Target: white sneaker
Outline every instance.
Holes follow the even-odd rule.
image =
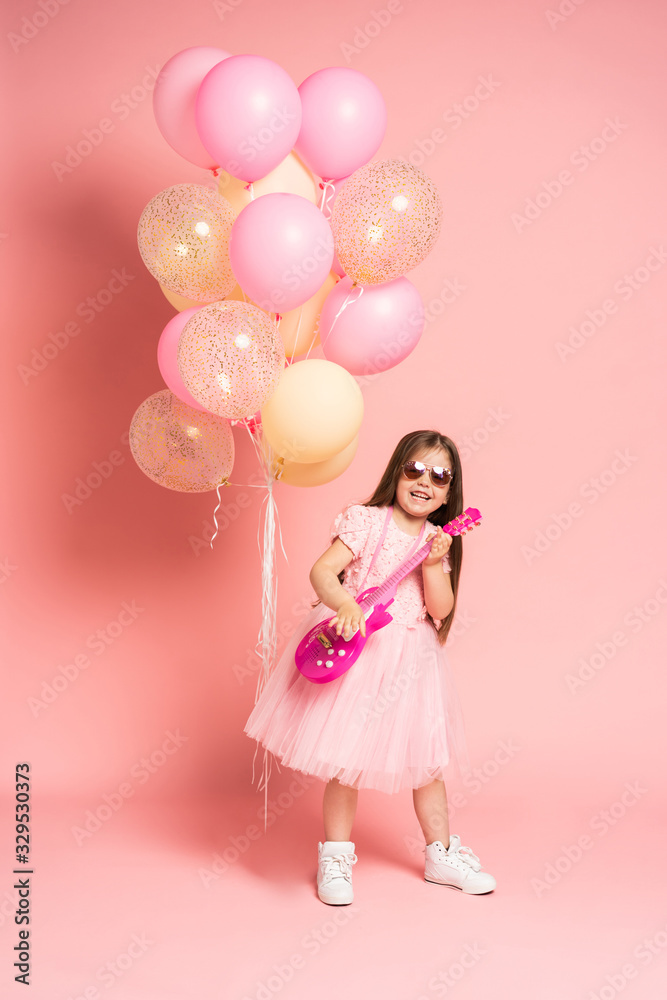
[[[353,902],[353,894],[351,874],[351,866],[357,863],[358,858],[354,852],[356,845],[352,842],[344,842],[326,841],[318,843],[318,865],[317,882],[318,896],[324,902],[330,904],[348,904]]]
[[[467,893],[481,894],[492,891],[496,886],[496,880],[492,875],[481,870],[480,859],[467,847],[461,846],[460,837],[451,833],[449,848],[445,848],[442,842],[437,840],[425,847],[425,880],[458,888]]]

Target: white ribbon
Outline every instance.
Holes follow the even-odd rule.
[[[330,207],[330,203],[335,193],[334,182],[331,180],[323,181],[323,191],[320,209],[325,218],[330,219],[332,214]]]
[[[323,346],[331,332],[337,320],[346,307],[353,302],[355,302],[359,300],[364,291],[364,286],[355,283],[348,293],[336,315],[333,320],[324,340],[320,339]],[[356,290],[360,293],[350,302],[351,297]]]
[[[278,586],[278,576],[275,564],[275,531],[277,523],[281,547],[285,560],[289,563],[284,547],[277,506],[273,494],[273,482],[280,478],[280,470],[274,475],[274,464],[280,465],[280,458],[275,464],[272,447],[268,446],[268,460],[245,419],[230,423],[241,423],[246,427],[266,479],[265,486],[257,484],[244,484],[266,490],[258,523],[257,541],[262,569],[262,619],[255,648],[255,653],[263,659],[258,679],[255,696],[255,705],[273,670],[277,647],[277,629],[276,625]],[[268,805],[268,782],[271,771],[270,751],[265,748],[261,779],[257,790],[265,790],[265,833],[267,827]],[[210,542],[211,546],[218,532],[217,512],[220,506],[220,487],[226,485],[240,485],[225,480],[216,487],[218,503],[213,514],[216,530]],[[258,741],[253,758],[252,782],[255,780],[255,761],[259,745]],[[263,537],[260,541],[262,512],[264,513]]]
[[[289,561],[284,548],[277,507],[273,494],[273,484],[275,477],[273,471],[273,449],[268,445],[268,460],[265,456],[254,435],[250,434],[259,461],[265,475],[267,492],[262,502],[265,516],[264,521],[263,544],[260,544],[261,511],[257,537],[262,567],[262,619],[255,650],[260,655],[258,647],[261,646],[262,663],[256,688],[255,705],[271,675],[275,661],[277,642],[277,629],[276,625],[278,586],[278,576],[275,564],[275,527],[277,522],[282,552],[289,565]],[[265,791],[265,833],[267,828],[268,806],[268,784],[272,763],[270,751],[264,748],[262,773],[258,788]],[[258,741],[253,758],[252,780],[254,784],[255,761],[259,745]],[[281,767],[275,762],[279,772]]]

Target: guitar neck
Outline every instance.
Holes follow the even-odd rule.
[[[383,602],[385,598],[398,584],[409,573],[426,558],[430,550],[430,539],[408,560],[397,568],[375,591],[361,602],[361,606],[365,608],[372,608],[375,604]]]
[[[402,579],[424,560],[430,551],[431,545],[430,538],[426,543],[404,562],[370,595],[362,600],[362,607],[371,609],[378,603],[382,603]],[[472,508],[468,508],[464,513],[443,526],[443,531],[453,536],[460,534],[468,528],[473,526],[477,519],[481,519],[479,512]],[[473,520],[475,514],[478,518]]]

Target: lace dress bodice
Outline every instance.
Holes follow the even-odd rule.
[[[408,556],[416,551],[416,537],[402,530],[392,517],[389,522],[387,534],[370,573],[364,583],[364,578],[372,561],[373,553],[381,536],[387,512],[387,507],[376,507],[359,504],[351,504],[336,516],[330,532],[331,543],[338,536],[355,556],[345,569],[343,585],[354,597],[358,596],[362,585],[364,590],[382,583]],[[395,622],[414,627],[417,622],[426,620],[427,614],[424,599],[422,568],[421,564],[416,567],[398,584],[396,596],[388,610]],[[437,531],[437,527],[427,521],[420,547]],[[452,571],[447,553],[442,560],[443,573]],[[435,623],[439,627],[440,623],[436,618]]]

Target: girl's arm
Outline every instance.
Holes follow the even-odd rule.
[[[454,604],[454,597],[450,581],[450,574],[444,572],[440,561],[432,565],[422,565],[422,572],[424,590],[425,606],[432,618],[443,621],[449,614]]]
[[[450,574],[443,571],[442,559],[451,546],[452,538],[439,527],[437,532],[432,541],[430,554],[422,561],[422,572],[425,606],[432,618],[442,621],[449,615],[454,604],[454,597],[450,581]]]
[[[338,622],[337,630],[339,635],[345,629],[345,638],[349,638],[350,631],[357,627],[365,635],[365,621],[362,610],[354,599],[338,580],[338,576],[354,557],[354,553],[337,537],[332,544],[315,563],[310,572],[310,582],[321,601],[337,613],[335,617]]]

